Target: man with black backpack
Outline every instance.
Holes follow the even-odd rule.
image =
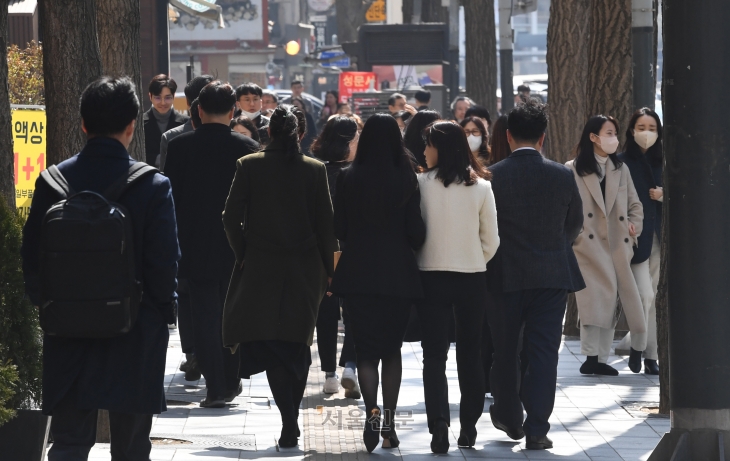
[[[170,181],[150,166],[135,162],[126,150],[133,137],[139,106],[134,85],[129,79],[103,77],[90,84],[83,93],[80,104],[82,127],[88,138],[87,144],[79,154],[45,171],[36,182],[35,195],[24,233],[22,252],[26,292],[39,310],[44,336],[43,373],[43,413],[52,415],[51,430],[54,442],[48,456],[49,461],[85,460],[95,441],[98,409],[109,409],[112,459],[148,460],[152,448],[149,438],[153,415],[166,410],[164,390],[165,362],[169,335],[167,325],[175,320],[177,263],[180,257]]]

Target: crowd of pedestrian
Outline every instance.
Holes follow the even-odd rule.
[[[146,162],[158,170],[137,163],[128,153],[140,105],[130,79],[104,77],[90,84],[81,96],[82,127],[89,140],[81,152],[40,177],[24,233],[22,253],[27,293],[38,308],[45,329],[43,412],[53,415],[51,461],[85,459],[94,443],[97,408],[110,410],[113,458],[149,459],[152,415],[166,410],[163,386],[168,327],[177,323],[186,360],[180,367],[189,382],[205,377],[203,408],[223,408],[242,392],[242,380],[264,371],[283,422],[279,447],[295,447],[301,434],[297,420],[312,361],[310,350],[316,335],[326,393],[337,393],[342,385],[348,398],[363,399],[366,416],[363,438],[367,450],[400,446],[395,421],[402,374],[401,349],[403,341],[419,340],[423,349],[423,385],[432,452],[448,452],[450,416],[446,366],[450,344],[455,341],[460,393],[458,446],[474,448],[486,397],[492,425],[532,449],[552,448],[549,419],[554,405],[559,350],[568,295],[576,293],[585,374],[618,375],[607,361],[618,320],[628,323],[631,371],[658,374],[654,299],[658,282],[662,203],[662,126],[655,111],[642,107],[631,117],[623,153],[618,154],[620,126],[613,117],[598,114],[588,119],[571,161],[564,166],[541,156],[548,123],[547,107],[525,94],[513,110],[496,118],[465,95],[454,99],[448,118],[429,108],[430,92],[418,91],[414,107],[398,92],[388,102],[390,113],[373,114],[364,122],[339,103],[337,92],[328,92],[322,112],[315,114],[298,81],[285,101],[250,82],[235,88],[206,74],[193,79],[184,87],[190,118],[172,109],[177,83],[163,74],[149,82],[151,109],[144,114]],[[139,294],[118,295],[115,286],[79,287],[73,300],[50,299],[48,286],[76,282],[49,254],[49,210],[64,210],[59,219],[74,220],[82,209],[90,216],[71,245],[77,253],[102,251],[98,238],[88,238],[101,209],[130,216],[132,224],[122,241]],[[71,320],[93,325],[100,315],[81,318],[99,298],[108,306],[130,305],[126,329],[112,336],[49,333],[59,311]],[[337,361],[339,324],[344,324],[344,345]]]

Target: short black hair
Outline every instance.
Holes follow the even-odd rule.
[[[140,105],[133,82],[127,77],[115,78],[104,76],[89,84],[82,93],[80,101],[80,112],[88,135],[102,136],[120,134],[138,116]]]
[[[236,100],[240,99],[241,96],[246,95],[256,95],[262,98],[263,90],[257,84],[250,82],[249,83],[245,83],[237,87],[235,91],[236,95]]]
[[[415,100],[423,103],[429,103],[431,99],[431,92],[428,90],[420,90],[415,93]]]
[[[266,89],[267,90],[262,90],[262,98],[264,94],[273,98],[274,102],[279,102],[279,98],[277,94],[273,91]]]
[[[406,99],[405,95],[404,95],[400,93],[395,93],[390,96],[388,100],[388,104],[389,106],[393,106],[395,105],[397,100],[400,99]]]
[[[200,106],[206,113],[216,115],[221,115],[229,113],[236,103],[235,92],[230,84],[216,80],[205,86],[200,92],[199,99]]]
[[[198,111],[199,104],[199,100],[196,98],[191,104],[190,109],[190,113],[191,121],[195,130],[203,124]]]
[[[176,93],[177,88],[177,84],[175,80],[164,74],[159,74],[152,78],[149,84],[148,88],[148,92],[154,96],[159,96],[164,88],[168,88],[173,95]]]
[[[197,99],[202,89],[209,83],[215,80],[214,76],[208,75],[202,75],[192,79],[190,82],[188,82],[184,90],[184,91],[188,105],[192,105],[193,100]]]
[[[303,85],[303,82],[299,80],[295,80],[293,81],[292,81],[290,86],[299,85]]]
[[[520,85],[519,85],[517,89],[518,93],[529,92],[531,91],[530,87],[528,85],[522,84]]]
[[[531,99],[517,105],[508,115],[507,128],[514,139],[518,141],[529,142],[537,142],[545,132],[548,124],[548,115],[546,106],[537,100]]]
[[[465,113],[465,118],[472,117],[477,117],[486,120],[489,125],[491,125],[491,116],[489,112],[485,107],[477,105],[469,107]]]

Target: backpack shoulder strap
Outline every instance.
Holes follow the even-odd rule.
[[[135,182],[148,175],[160,172],[157,168],[151,166],[143,162],[137,162],[129,168],[130,169],[116,181],[104,192],[103,196],[110,201],[118,201]]]
[[[66,199],[75,193],[68,183],[67,181],[55,165],[51,165],[48,169],[42,171],[41,176],[46,182],[62,199]]]

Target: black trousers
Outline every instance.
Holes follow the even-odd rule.
[[[320,360],[321,370],[325,372],[335,372],[337,365],[337,344],[338,326],[340,315],[340,298],[334,296],[327,296],[325,295],[320,304],[316,325],[318,349]]]
[[[349,362],[356,362],[357,359],[355,350],[352,317],[348,310],[346,301],[343,298],[342,303],[342,317],[345,328],[345,332],[342,349],[340,355],[339,365],[344,368],[348,361]]]
[[[178,294],[178,327],[183,353],[189,354],[194,353],[194,336],[192,312],[189,289],[186,279],[179,279],[177,292]]]
[[[98,409],[89,410],[76,408],[68,392],[53,411],[51,422],[51,431],[54,442],[48,453],[48,461],[86,461],[96,439]],[[131,414],[115,412],[109,412],[111,439],[111,453],[112,461],[150,461],[151,443],[149,437],[152,425],[152,414]]]
[[[495,303],[490,306],[488,315],[495,348],[491,377],[491,387],[494,398],[494,410],[496,418],[511,428],[523,426],[526,436],[545,436],[550,428],[548,420],[553,410],[557,377],[558,353],[561,341],[562,323],[566,309],[567,291],[563,289],[534,289],[505,293],[493,292]],[[524,375],[524,381],[520,383],[520,362],[519,357],[523,332],[527,346],[528,365]],[[522,403],[527,413],[527,419],[523,422]]]
[[[433,430],[438,419],[450,423],[447,377],[445,373],[448,354],[450,346],[449,337],[449,318],[454,316],[456,331],[456,354],[459,386],[461,391],[460,412],[461,427],[465,429],[474,428],[483,411],[485,386],[481,354],[483,321],[486,299],[486,278],[484,273],[431,272],[423,271],[421,277],[424,293],[424,299],[417,307],[423,336],[421,343],[423,351],[423,380],[429,432]]]
[[[236,389],[241,381],[238,377],[239,353],[231,354],[229,349],[223,347],[222,338],[222,316],[228,285],[228,280],[218,280],[188,279],[188,284],[192,309],[195,351],[201,372],[205,378],[208,395],[209,399],[219,399],[224,397],[226,393]]]

